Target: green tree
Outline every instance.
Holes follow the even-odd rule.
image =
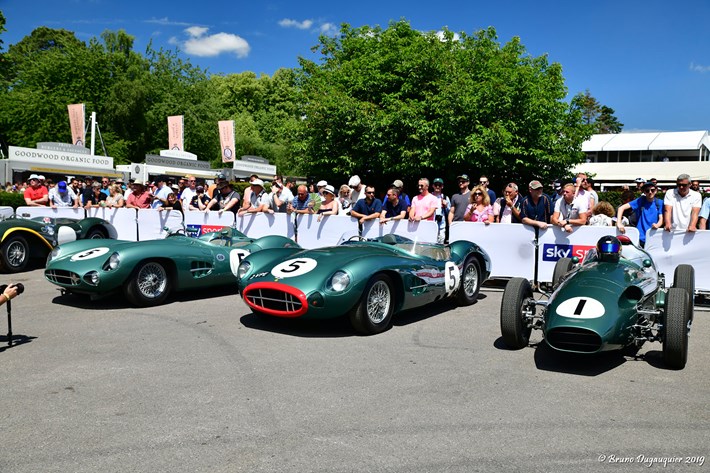
[[[624,125],[614,116],[615,110],[599,103],[597,99],[591,95],[590,91],[586,90],[584,94],[580,93],[575,96],[572,101],[573,105],[581,111],[584,123],[590,127],[591,133],[601,134],[616,133],[620,133]]]
[[[353,28],[345,24],[336,38],[322,36],[315,49],[323,55],[319,63],[300,58],[299,84],[302,89],[301,105],[303,114],[294,146],[295,160],[303,174],[338,177],[355,173],[366,176],[370,182],[388,182],[394,176],[409,178],[438,175],[452,179],[459,173],[483,173],[493,176],[501,183],[508,180],[523,182],[532,177],[545,178],[562,174],[569,166],[582,160],[581,144],[588,134],[581,121],[581,115],[564,101],[566,91],[560,65],[548,62],[546,57],[530,57],[517,37],[501,47],[492,27],[469,36],[462,32],[458,41],[449,30],[441,37],[432,32],[424,34],[415,30],[405,21],[392,22],[386,29],[368,26]]]

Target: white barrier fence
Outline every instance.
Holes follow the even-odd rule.
[[[32,217],[42,216],[75,218],[94,217],[103,218],[113,225],[118,239],[135,241],[164,238],[164,227],[172,229],[186,227],[188,235],[195,236],[233,226],[253,239],[267,235],[280,235],[296,239],[301,246],[308,249],[335,245],[344,233],[357,234],[360,229],[357,220],[346,216],[325,216],[318,222],[318,215],[253,214],[235,218],[232,212],[186,212],[184,216],[178,211],[160,212],[156,210],[114,209],[98,208],[86,210],[82,209],[37,207],[18,207],[17,215]],[[561,257],[582,256],[604,235],[617,235],[616,227],[579,227],[569,234],[554,226],[538,232],[537,237],[533,227],[517,224],[491,224],[456,222],[450,228],[450,241],[466,240],[475,242],[488,252],[492,262],[492,278],[520,277],[541,282],[550,282],[556,261]],[[675,268],[678,264],[689,264],[695,267],[696,290],[710,292],[710,253],[706,251],[710,244],[710,231],[699,231],[694,233],[654,231],[648,231],[646,248],[661,272],[665,274],[667,283],[671,285]],[[412,222],[404,220],[380,225],[378,221],[367,222],[363,225],[361,235],[370,238],[390,233],[425,242],[435,242],[438,230],[437,223],[428,221]],[[636,228],[628,227],[626,234],[637,244],[640,236]],[[0,218],[7,218],[13,214],[11,207],[1,207]]]

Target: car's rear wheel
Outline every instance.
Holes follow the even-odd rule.
[[[674,278],[673,287],[681,288],[687,291],[689,295],[690,311],[690,318],[692,321],[694,310],[695,285],[694,268],[690,265],[686,264],[682,264],[677,266],[674,272]]]
[[[665,302],[663,352],[664,361],[669,368],[679,370],[684,368],[687,362],[688,344],[688,329],[690,306],[688,293],[685,289],[671,287],[667,292]]]
[[[350,321],[355,330],[361,333],[369,335],[379,333],[386,330],[390,327],[394,311],[394,301],[395,303],[392,280],[387,275],[379,274],[373,277],[368,283],[359,302],[350,314]]]
[[[556,288],[560,283],[563,277],[571,270],[574,265],[571,258],[560,258],[555,265],[553,273],[553,288]]]
[[[0,248],[0,267],[6,272],[13,273],[23,271],[27,266],[29,259],[29,245],[26,239],[19,235],[12,235],[2,245]]]
[[[466,306],[471,305],[476,302],[480,290],[481,282],[481,276],[480,265],[474,256],[469,256],[464,262],[460,286],[457,296],[458,303],[462,306]]]
[[[167,297],[171,289],[171,285],[168,273],[164,265],[156,261],[149,261],[140,264],[136,269],[132,275],[126,286],[126,296],[131,303],[138,306],[152,306],[161,304]]]
[[[520,349],[528,346],[531,329],[526,320],[523,312],[527,299],[532,298],[532,289],[528,280],[523,278],[512,278],[507,284],[503,294],[500,317],[501,333],[504,343],[509,347],[515,349]]]

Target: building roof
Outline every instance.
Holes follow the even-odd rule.
[[[667,184],[675,182],[678,175],[685,173],[690,175],[691,180],[696,179],[705,182],[710,181],[710,163],[706,161],[674,161],[672,162],[660,162],[584,163],[579,164],[572,168],[572,173],[584,172],[594,176],[597,183],[602,184],[606,182],[625,183],[633,186],[636,178],[640,177],[646,180],[656,178],[661,183]]]
[[[678,132],[623,133],[615,134],[596,134],[582,144],[582,151],[587,152],[612,151],[683,150],[698,150],[702,147],[710,148],[710,141],[707,130],[700,131]]]

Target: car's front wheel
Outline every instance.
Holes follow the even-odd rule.
[[[688,344],[688,329],[690,306],[688,294],[685,289],[671,287],[666,295],[665,304],[663,348],[663,355],[664,361],[669,368],[679,370],[684,368],[687,362]]]
[[[552,281],[553,285],[553,289],[558,287],[563,277],[571,270],[574,265],[571,258],[560,258],[556,263],[553,272],[553,279]]]
[[[691,265],[685,264],[679,264],[674,271],[674,278],[673,287],[677,287],[685,290],[688,292],[690,300],[690,318],[693,318],[695,290],[695,284],[694,269]]]
[[[509,347],[515,349],[520,349],[528,346],[531,329],[525,318],[524,311],[527,299],[532,298],[532,289],[528,280],[523,278],[512,278],[507,284],[503,295],[501,307],[500,318],[501,333],[504,343]]]
[[[387,330],[391,325],[394,309],[394,301],[395,303],[392,280],[386,275],[380,274],[373,277],[368,283],[364,290],[361,298],[357,305],[350,314],[350,321],[355,330],[366,335],[376,334]]]
[[[107,234],[106,233],[102,228],[96,227],[97,228],[92,228],[87,234],[86,239],[103,239],[107,238]]]
[[[480,265],[474,256],[469,256],[464,262],[460,286],[457,296],[458,303],[462,306],[466,306],[471,305],[477,301],[481,283],[481,276]]]
[[[10,236],[0,247],[0,265],[5,272],[13,273],[23,271],[27,265],[29,260],[29,245],[26,239],[19,235]]]
[[[134,272],[126,285],[126,296],[131,303],[138,306],[152,306],[162,304],[167,297],[171,289],[169,276],[164,265],[156,261],[148,261],[139,265]]]

